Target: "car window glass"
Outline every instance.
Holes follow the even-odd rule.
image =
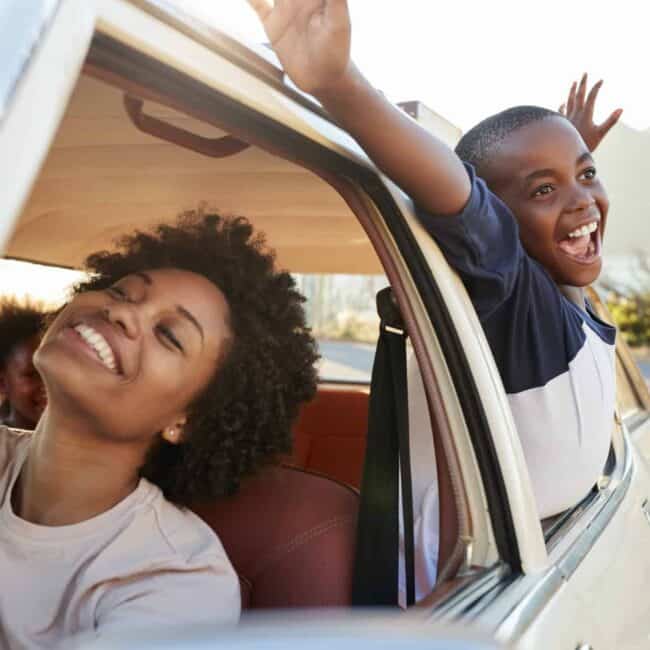
[[[384,275],[338,274],[294,274],[297,286],[307,299],[305,307],[309,324],[317,340],[322,357],[319,363],[319,379],[324,382],[345,382],[369,384],[378,334],[379,321],[375,305],[376,293],[389,283]]]
[[[622,361],[621,357],[617,354],[616,366],[617,401],[621,417],[624,419],[636,413],[643,408],[643,404],[640,399],[634,385],[631,381]]]
[[[84,277],[84,273],[80,271],[9,259],[0,259],[0,287],[2,287],[2,297],[13,297],[19,300],[31,299],[52,307],[59,307],[67,298],[71,287]]]

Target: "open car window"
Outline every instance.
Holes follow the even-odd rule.
[[[612,444],[608,458],[599,480],[590,493],[579,503],[565,512],[542,522],[546,541],[550,549],[557,549],[556,554],[569,552],[575,554],[580,552],[579,548],[567,552],[567,544],[576,536],[589,536],[598,528],[594,525],[597,519],[601,521],[601,527],[607,517],[612,515],[615,510],[613,506],[625,491],[630,480],[630,455],[629,442],[620,425],[624,422],[628,428],[633,428],[648,418],[647,404],[644,399],[647,389],[623,340],[618,336],[615,362],[616,382],[616,405],[617,411],[612,418]],[[611,316],[595,290],[588,289],[588,299],[596,314],[607,322],[612,322]],[[603,504],[609,504],[610,508],[603,508]]]
[[[0,285],[3,289],[3,296],[16,298],[20,301],[33,300],[40,302],[47,306],[56,308],[62,304],[69,298],[72,286],[84,278],[85,274],[77,270],[39,264],[10,259],[0,259]]]
[[[424,318],[432,348],[428,351],[414,328],[414,365],[425,359],[436,370],[421,373],[427,387],[443,381],[445,398],[454,393],[434,326],[422,310],[418,291],[376,204],[364,189],[344,176],[355,164],[304,137],[304,151],[295,144],[303,142],[284,111],[270,117],[224,99],[224,95],[99,33],[93,42],[45,160],[27,196],[5,250],[7,257],[29,260],[53,277],[60,272],[46,265],[79,268],[87,254],[109,247],[120,234],[173,219],[181,211],[201,204],[205,209],[248,217],[277,251],[277,265],[290,271],[306,298],[307,316],[324,356],[320,368],[322,386],[313,402],[306,404],[295,425],[293,450],[285,463],[356,490],[360,489],[367,427],[368,389],[378,330],[375,302],[376,291],[393,284],[411,322]],[[414,421],[432,423],[421,431],[436,438],[436,456],[418,456],[420,463],[440,466],[440,488],[441,512],[428,518],[437,527],[441,522],[440,582],[454,581],[459,570],[471,568],[473,578],[497,560],[488,532],[478,524],[485,515],[483,501],[476,497],[476,540],[471,546],[463,536],[470,528],[470,517],[458,513],[465,505],[464,476],[454,470],[452,429],[440,399],[442,387],[434,399],[424,394],[413,414]],[[49,298],[60,298],[63,287],[76,279],[73,272],[56,290],[35,278],[27,290],[40,284]],[[276,101],[275,93],[253,85],[265,100]],[[447,431],[444,445],[438,431],[444,421]],[[374,180],[367,168],[360,164],[358,171]],[[330,183],[309,170],[315,166]],[[286,124],[278,123],[278,114],[288,120]],[[454,435],[466,436],[464,428]],[[294,161],[303,156],[303,166]]]
[[[319,363],[319,378],[321,382],[370,384],[372,367],[379,330],[379,321],[375,301],[376,293],[388,285],[388,280],[384,275],[338,274],[293,274],[299,289],[307,299],[305,306],[308,323],[318,343],[321,359]]]
[[[640,369],[636,359],[625,342],[623,336],[619,331],[617,339],[616,370],[616,380],[618,415],[630,428],[634,428],[650,416],[650,394],[647,381]],[[589,299],[599,317],[609,322],[613,322],[612,317],[603,301],[595,290],[589,289]]]

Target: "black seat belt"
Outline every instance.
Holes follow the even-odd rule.
[[[407,607],[415,603],[413,516],[413,505],[409,437],[406,359],[406,330],[389,286],[377,293],[377,309],[380,319],[380,333],[372,373],[367,442],[358,519],[352,601],[357,606],[398,606],[399,538],[399,489],[401,476],[402,505],[404,528],[404,547]]]

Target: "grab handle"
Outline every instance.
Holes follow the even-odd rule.
[[[125,93],[124,98],[124,106],[134,126],[143,132],[153,136],[210,157],[221,158],[237,154],[249,147],[249,144],[229,135],[218,138],[208,138],[200,136],[144,113],[143,108],[143,100]]]

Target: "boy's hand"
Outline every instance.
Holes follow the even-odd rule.
[[[247,0],[262,21],[268,37],[285,70],[299,88],[317,97],[340,126],[354,137],[378,167],[398,184],[424,210],[436,215],[457,215],[467,203],[471,191],[468,173],[454,152],[392,104],[366,80],[350,59],[351,26],[346,0]]]
[[[247,0],[262,22],[267,35],[273,48],[290,78],[301,90],[314,95],[333,89],[344,76],[350,65],[351,28],[346,0]]]
[[[566,104],[562,104],[559,111],[571,121],[581,135],[590,151],[593,152],[613,126],[617,123],[623,111],[622,109],[617,109],[600,125],[595,124],[593,119],[595,103],[603,81],[598,81],[591,89],[587,96],[587,75],[585,72],[578,85],[575,81],[571,87]]]

